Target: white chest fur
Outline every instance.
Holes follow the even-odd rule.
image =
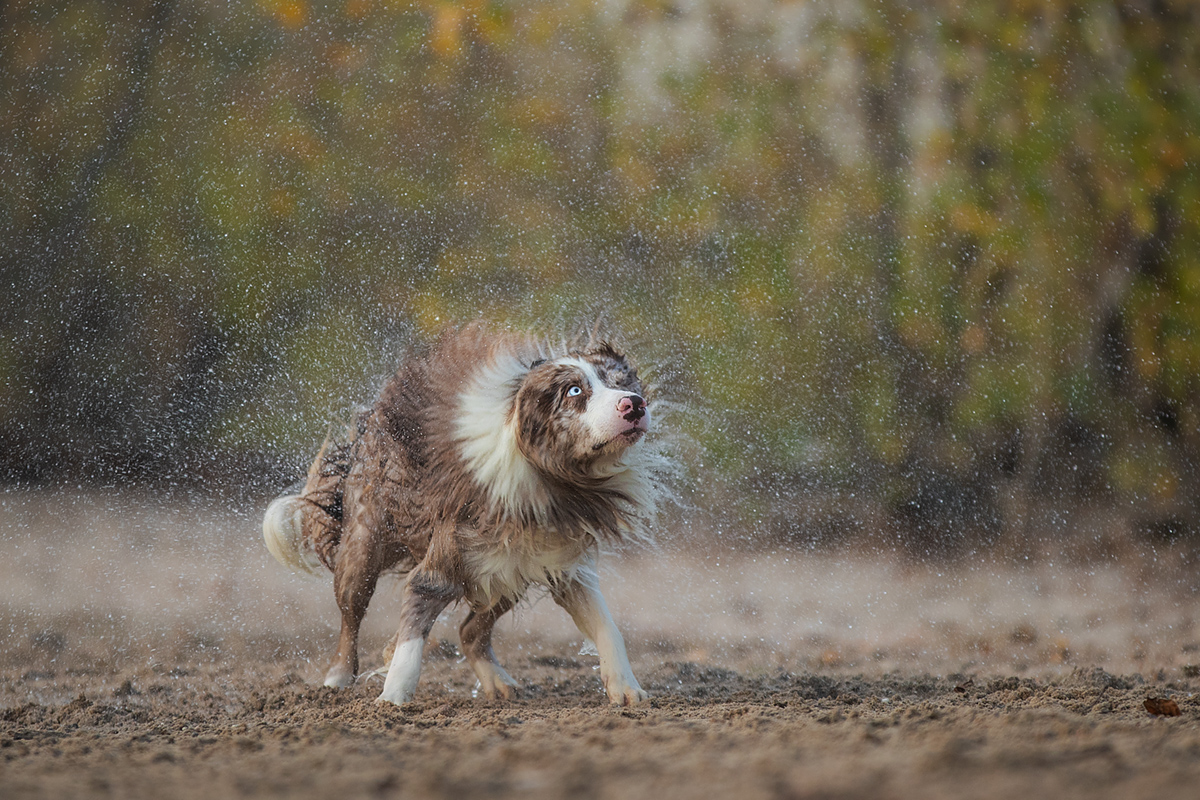
[[[465,556],[468,569],[476,580],[475,590],[480,596],[472,599],[489,603],[501,597],[520,597],[529,586],[559,583],[576,578],[581,571],[595,569],[595,546],[568,540],[553,533],[539,532],[497,543],[491,542],[484,544],[481,539],[475,547],[467,546]],[[469,542],[473,537],[468,533],[464,538]]]

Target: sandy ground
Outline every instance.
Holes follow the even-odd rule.
[[[401,708],[374,703],[383,679],[374,676],[341,693],[317,685],[336,635],[337,615],[328,581],[297,578],[275,565],[260,545],[257,518],[265,502],[227,507],[213,500],[159,504],[150,496],[7,491],[0,498],[0,707],[0,797],[656,797],[1012,797],[1024,793],[1062,797],[1191,796],[1200,777],[1200,657],[1195,565],[1177,550],[1122,552],[936,566],[914,564],[889,554],[742,553],[735,542],[674,532],[659,550],[610,558],[602,580],[642,683],[655,697],[630,710],[606,705],[595,665],[564,613],[546,599],[529,603],[497,628],[497,655],[522,685],[518,700],[494,703],[474,696],[474,679],[454,648],[455,609],[435,626],[417,699]],[[364,667],[379,667],[399,595],[394,581],[381,587],[365,627]],[[1173,700],[1179,716],[1148,714],[1146,699]]]

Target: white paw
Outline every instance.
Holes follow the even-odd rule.
[[[627,679],[618,679],[605,681],[606,692],[612,704],[624,706],[636,705],[649,699],[649,693],[642,689],[636,680],[631,676]]]
[[[413,693],[398,692],[390,694],[385,690],[381,695],[377,697],[375,702],[380,703],[390,703],[396,705],[402,705],[413,700]]]
[[[423,638],[405,641],[397,646],[387,673],[383,690],[378,700],[382,702],[390,702],[398,705],[411,701],[415,693],[421,670],[421,659],[424,643]]]

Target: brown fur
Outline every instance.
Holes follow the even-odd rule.
[[[303,538],[322,563],[333,571],[335,595],[342,617],[338,649],[325,682],[345,686],[358,674],[358,631],[380,575],[391,570],[407,575],[397,642],[423,638],[447,604],[465,599],[471,609],[460,630],[464,653],[474,666],[479,659],[495,664],[490,638],[495,621],[518,601],[524,586],[508,586],[495,593],[472,572],[473,557],[510,547],[563,551],[572,563],[586,563],[600,540],[620,540],[638,529],[647,510],[595,465],[606,456],[601,444],[582,446],[573,421],[588,402],[590,391],[568,398],[566,388],[580,383],[581,368],[555,361],[534,338],[472,327],[449,333],[430,349],[407,359],[384,387],[377,402],[358,419],[349,442],[324,447],[315,459],[301,496],[304,501]],[[496,388],[507,403],[504,420],[515,423],[520,454],[534,470],[543,501],[532,508],[512,509],[496,501],[462,454],[459,398],[499,359],[513,358],[524,365],[510,385]],[[590,343],[557,355],[585,360],[608,386],[636,397],[630,420],[642,415],[642,387],[629,361],[609,343]],[[543,582],[555,588],[556,599],[573,597],[572,575],[547,574]]]

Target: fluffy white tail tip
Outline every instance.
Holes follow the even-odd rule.
[[[315,553],[308,547],[303,532],[305,501],[298,496],[281,496],[272,501],[265,513],[263,523],[263,534],[265,543],[268,550],[280,564],[296,572],[315,573],[321,568],[321,564]]]

